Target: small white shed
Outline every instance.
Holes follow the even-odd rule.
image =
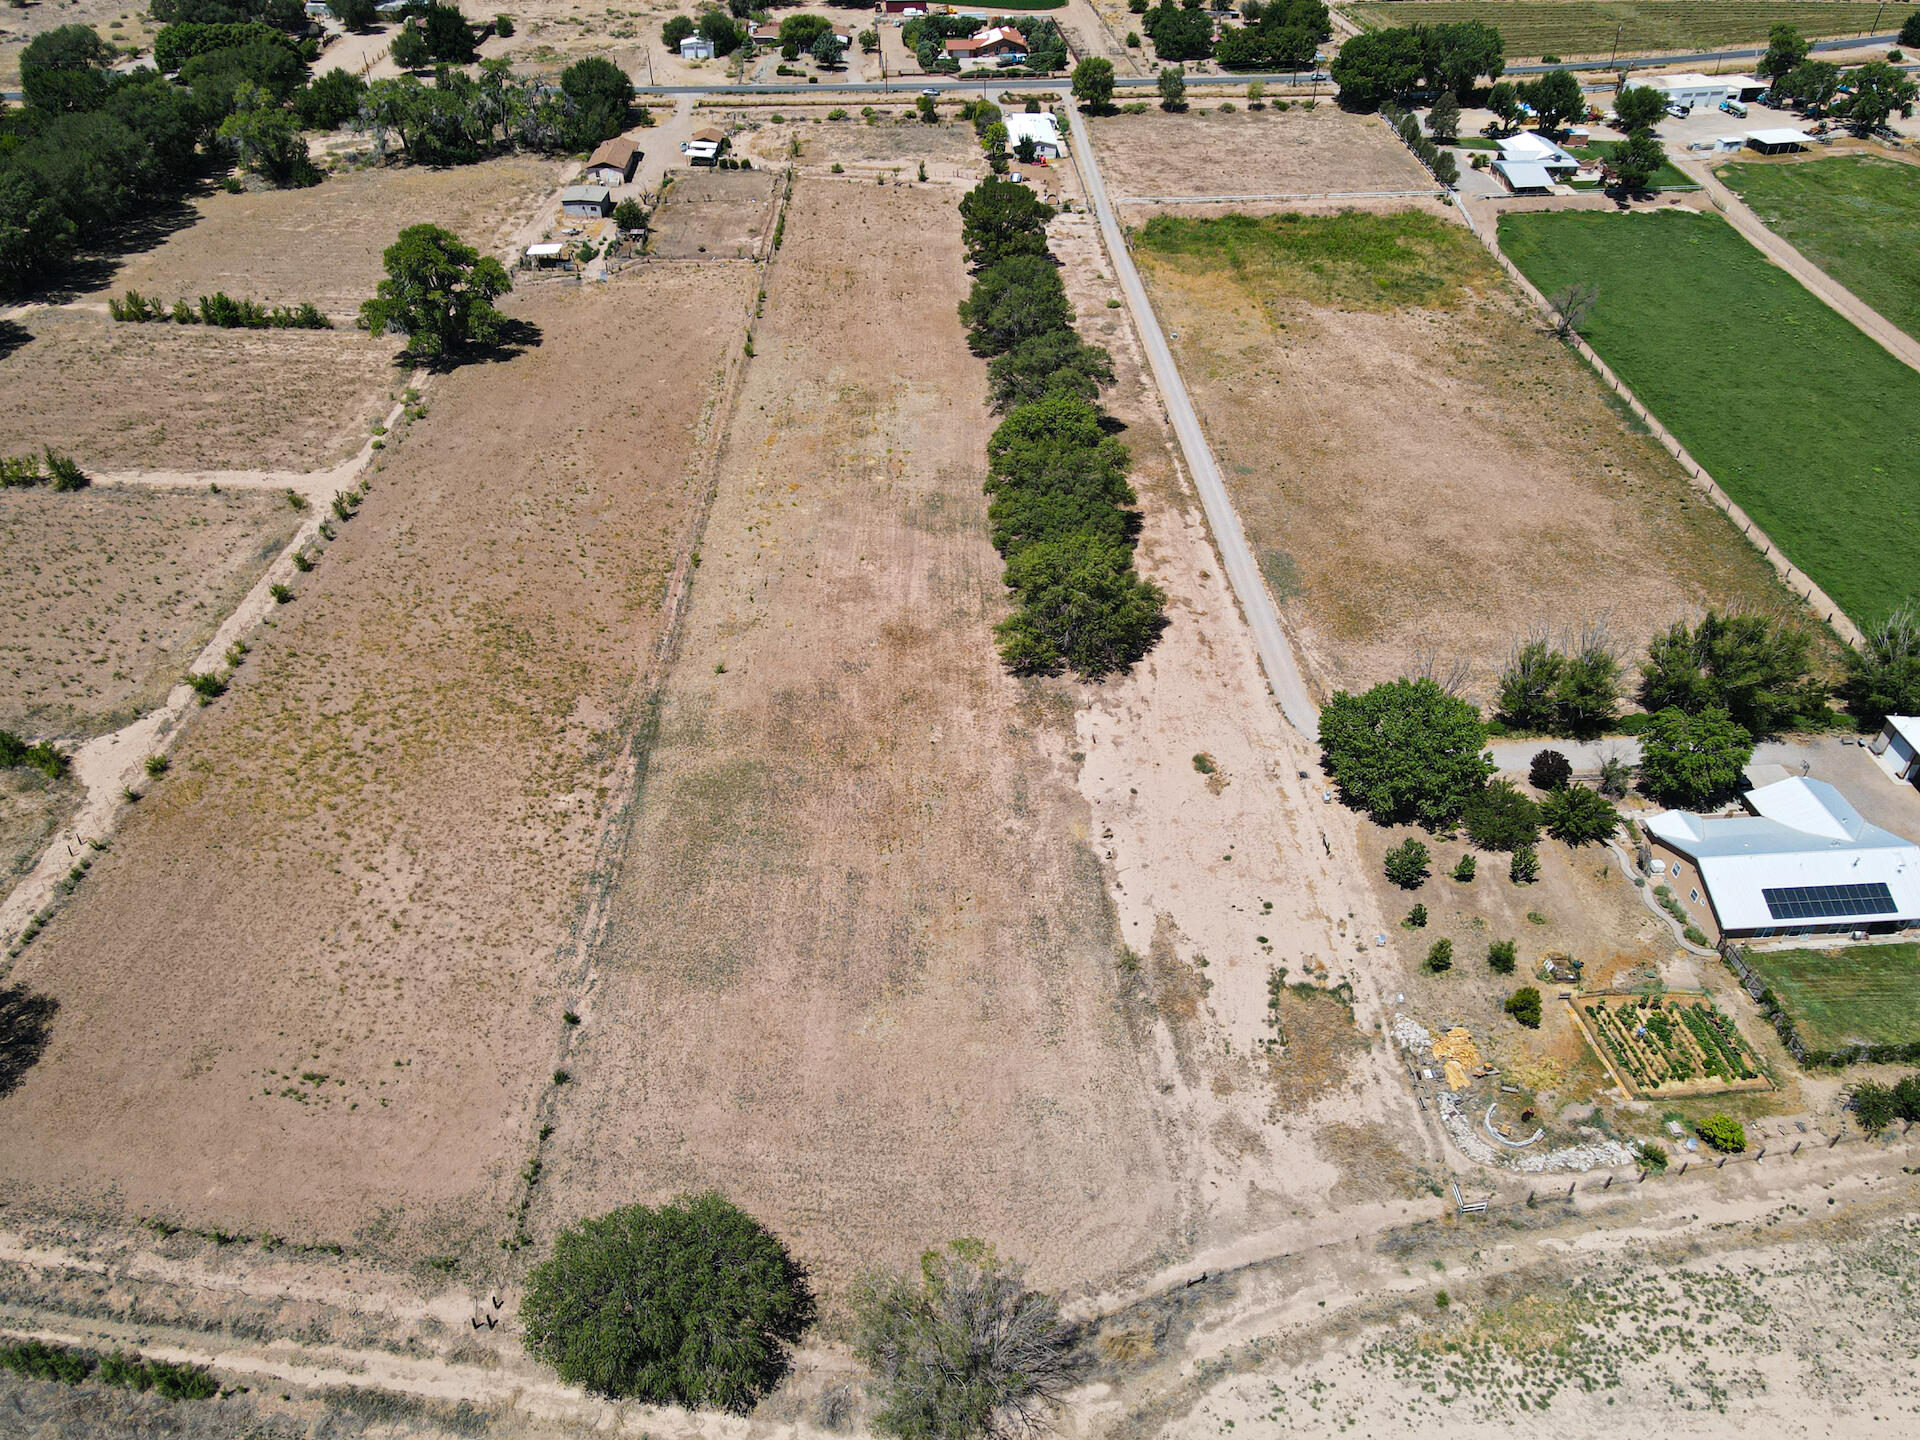
[[[1920,783],[1920,717],[1888,716],[1881,731],[1869,744],[1869,749],[1883,769],[1895,780]]]

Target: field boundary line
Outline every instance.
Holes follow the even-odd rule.
[[[1865,643],[1861,631],[1839,606],[1815,581],[1790,563],[1779,545],[1747,514],[1577,332],[1567,336],[1567,343],[1582,357],[1637,418],[1647,425],[1654,438],[1678,461],[1696,488],[1704,493],[1733,521],[1791,591],[1846,644],[1857,649]],[[1554,322],[1555,312],[1546,297],[1498,247],[1497,222],[1483,229],[1474,221],[1470,207],[1456,194],[1454,204],[1469,228],[1549,323]]]
[[[1239,203],[1278,201],[1365,199],[1429,198],[1436,194],[1437,185],[1424,188],[1396,190],[1249,194],[1148,196],[1132,195],[1113,197],[1112,203],[1124,205]]]

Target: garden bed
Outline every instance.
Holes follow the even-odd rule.
[[[1574,1010],[1584,1035],[1622,1086],[1641,1098],[1687,1096],[1772,1088],[1751,1046],[1738,1032],[1732,1020],[1700,992],[1666,992],[1653,997],[1621,992],[1603,992],[1575,998]]]

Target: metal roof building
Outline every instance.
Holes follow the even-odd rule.
[[[1650,837],[1694,862],[1723,935],[1764,936],[1859,930],[1887,932],[1920,923],[1920,846],[1866,821],[1831,784],[1799,776],[1752,790],[1744,797],[1750,816],[1710,817],[1669,810],[1643,822]]]

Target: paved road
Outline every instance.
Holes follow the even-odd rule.
[[[1709,165],[1678,153],[1670,157],[1684,173],[1697,180],[1729,222],[1767,257],[1904,364],[1920,371],[1920,343],[1888,320],[1769,227],[1736,194],[1719,180]]]
[[[1201,499],[1225,568],[1245,616],[1272,689],[1287,720],[1311,741],[1318,738],[1318,710],[1309,694],[1169,348],[1147,298],[1107,196],[1092,143],[1077,106],[1068,104],[1076,161],[1118,278],[1147,353],[1149,363]]]

